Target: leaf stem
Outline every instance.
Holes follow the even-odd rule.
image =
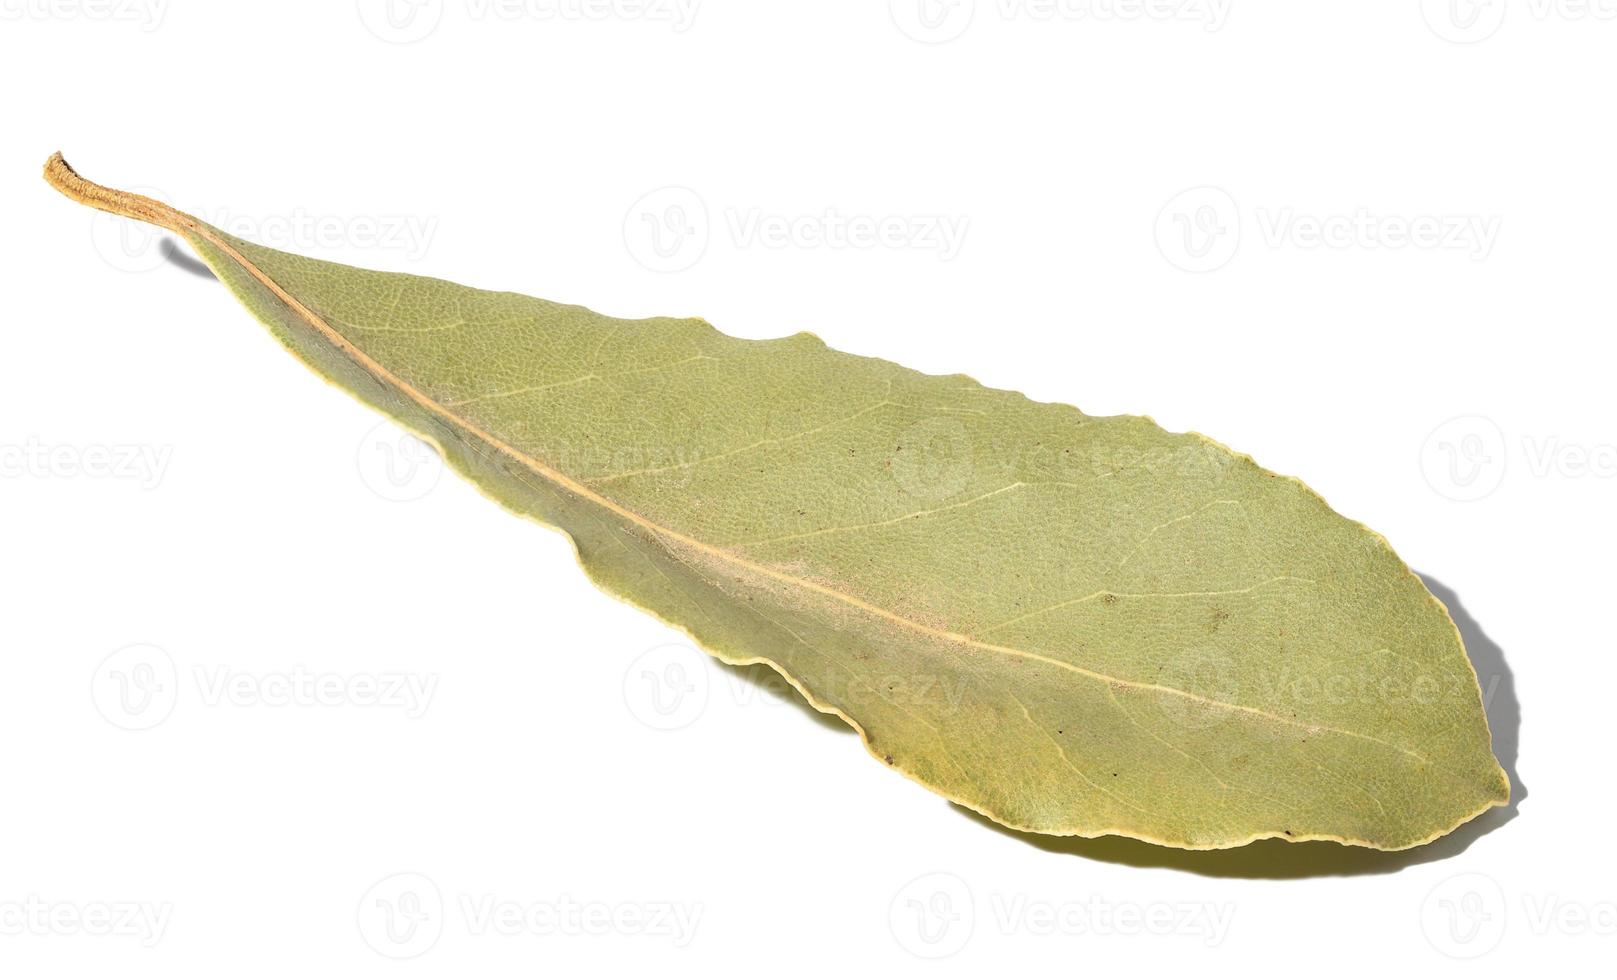
[[[148,222],[181,234],[197,232],[200,223],[197,219],[162,202],[146,196],[105,187],[80,176],[58,151],[51,156],[44,165],[44,178],[54,188],[72,200],[103,211]]]

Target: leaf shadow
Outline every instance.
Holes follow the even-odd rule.
[[[1464,852],[1474,841],[1514,819],[1527,792],[1516,771],[1521,713],[1512,673],[1498,644],[1486,635],[1452,589],[1430,575],[1420,575],[1431,592],[1449,608],[1479,679],[1495,752],[1511,783],[1511,801],[1507,806],[1493,808],[1432,843],[1405,851],[1386,852],[1322,841],[1289,842],[1278,839],[1262,840],[1242,847],[1213,851],[1187,851],[1120,837],[1083,838],[1054,836],[1011,830],[958,804],[949,804],[968,819],[1041,850],[1136,867],[1172,869],[1210,877],[1276,879],[1387,874],[1412,866],[1448,859]]]
[[[214,274],[205,263],[181,250],[172,238],[164,237],[159,244],[159,252],[162,258],[171,265],[190,274],[207,279],[217,279]]]

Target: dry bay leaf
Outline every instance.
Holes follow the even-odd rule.
[[[621,320],[540,299],[318,261],[241,241],[157,201],[86,182],[56,154],[45,177],[71,199],[178,233],[277,338],[315,371],[434,444],[454,468],[506,507],[570,535],[585,571],[599,587],[681,628],[726,663],[772,665],[815,706],[850,723],[876,758],[942,795],[1017,829],[1082,836],[1118,834],[1181,848],[1225,848],[1272,836],[1398,849],[1428,842],[1508,797],[1508,783],[1494,756],[1475,674],[1448,613],[1378,534],[1333,512],[1311,489],[1199,435],[1167,433],[1145,417],[1103,416],[832,350],[809,333],[761,342],[730,338],[699,319]]]

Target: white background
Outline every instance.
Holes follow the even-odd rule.
[[[1612,287],[1617,200],[1611,121],[1617,7],[1543,3],[1076,2],[1055,11],[1010,0],[654,3],[425,4],[388,22],[379,3],[1,0],[5,317],[0,364],[0,601],[3,607],[0,971],[9,976],[563,976],[636,970],[655,976],[1154,975],[1186,969],[1332,977],[1391,967],[1436,976],[1488,976],[1609,962],[1617,945],[1609,763],[1617,446]],[[292,359],[216,284],[163,257],[160,237],[69,203],[37,178],[58,147],[92,180],[147,189],[248,238],[310,255],[584,303],[614,315],[697,314],[749,338],[813,329],[832,345],[1108,413],[1149,413],[1168,428],[1201,430],[1317,487],[1341,512],[1376,527],[1458,608],[1519,800],[1436,845],[1399,856],[1276,842],[1201,856],[1121,841],[1039,841],[997,831],[884,768],[759,676],[712,666],[673,631],[592,589],[560,536],[507,515]],[[856,218],[883,241],[849,246],[835,235]],[[529,917],[502,932],[494,909]]]

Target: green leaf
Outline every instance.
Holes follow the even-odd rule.
[[[1508,781],[1494,758],[1476,677],[1448,613],[1378,534],[1333,512],[1315,492],[1199,435],[1169,433],[1143,417],[1105,417],[833,350],[809,333],[760,342],[729,338],[700,319],[617,320],[579,307],[425,278],[361,270],[258,247],[154,201],[85,182],[56,155],[46,167],[51,184],[82,203],[163,226],[184,237],[239,299],[308,366],[436,445],[454,468],[506,507],[569,534],[587,575],[602,588],[682,629],[724,662],[771,664],[816,707],[848,721],[875,757],[934,791],[1014,828],[1053,834],[1119,834],[1177,847],[1217,849],[1264,838],[1325,839],[1392,850],[1422,844],[1508,798]]]

